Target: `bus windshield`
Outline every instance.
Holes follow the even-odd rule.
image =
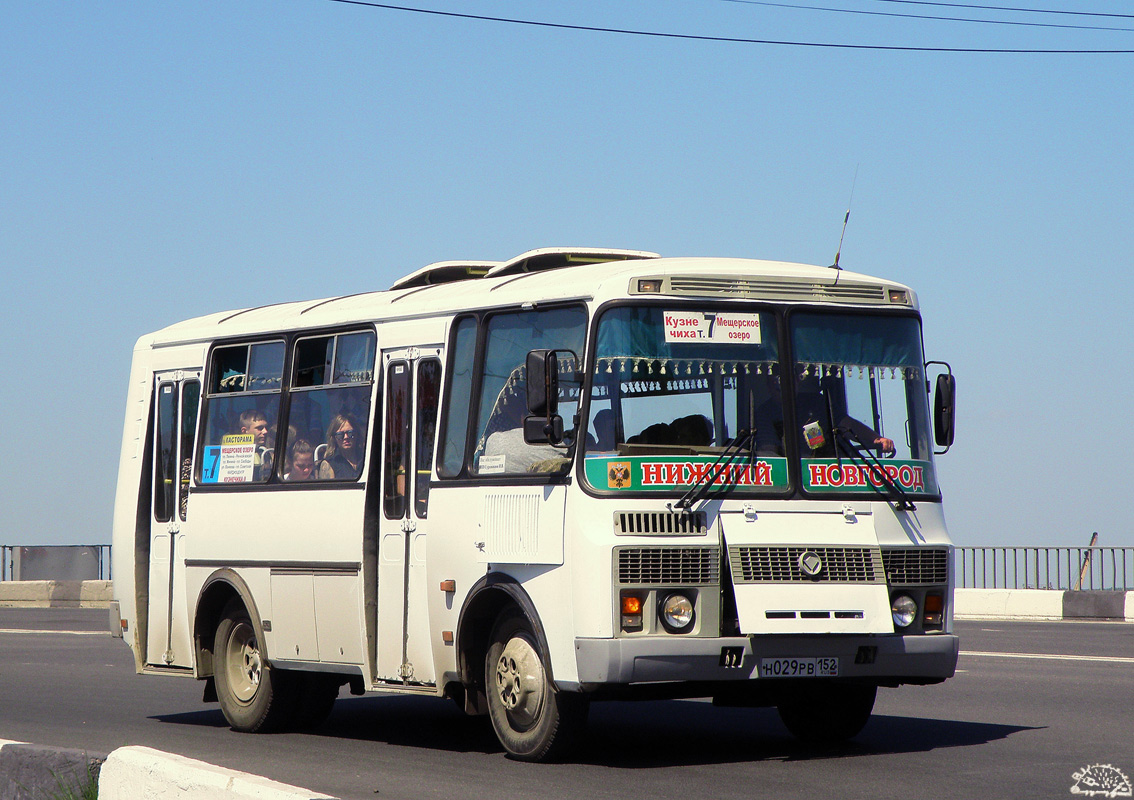
[[[599,318],[586,437],[582,441],[586,480],[595,490],[685,491],[690,485],[710,481],[738,492],[784,494],[791,486],[789,461],[797,460],[800,489],[809,494],[861,494],[875,497],[893,491],[936,496],[919,322],[913,317],[797,312],[788,317],[792,359],[788,361],[778,339],[776,314],[768,310],[723,310],[718,306],[670,308],[656,305],[611,307]]]
[[[794,408],[803,490],[816,493],[873,491],[886,482],[906,492],[927,495],[938,494],[933,468],[928,403],[919,321],[913,317],[855,315],[832,313],[796,313],[789,317],[793,355]],[[887,479],[873,475],[878,468],[884,471]],[[774,424],[784,425],[784,415],[780,414]]]
[[[738,435],[755,430],[763,406],[782,407],[782,391],[777,383],[780,353],[775,314],[763,310],[728,311],[715,307],[617,306],[606,311],[599,319],[587,432],[583,445],[585,474],[592,488],[605,490],[671,491],[709,480],[744,491],[782,492],[788,485],[787,461],[782,446],[755,453],[746,447],[743,459],[725,451]]]

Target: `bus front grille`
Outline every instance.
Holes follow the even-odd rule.
[[[719,549],[714,546],[698,547],[632,547],[616,549],[617,577],[619,585],[711,585],[719,583]]]
[[[948,579],[948,548],[924,548],[902,547],[900,548],[886,548],[881,551],[888,583],[894,585],[944,584]]]
[[[813,547],[794,546],[764,547],[738,545],[730,547],[729,552],[733,583],[785,583],[808,582],[847,583],[883,583],[885,574],[880,551],[876,548]],[[807,552],[818,555],[820,567],[810,575],[805,572],[802,558]]]

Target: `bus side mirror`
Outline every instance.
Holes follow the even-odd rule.
[[[955,431],[955,378],[951,373],[939,374],[936,381],[934,401],[934,432],[936,444],[948,450],[953,443]]]
[[[532,350],[527,355],[526,368],[527,407],[530,415],[524,419],[524,441],[529,444],[560,444],[563,438],[563,420],[558,414],[559,373],[557,356],[555,350]]]

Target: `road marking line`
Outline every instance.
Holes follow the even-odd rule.
[[[1096,656],[1057,654],[1020,653],[994,652],[970,651],[961,651],[960,655],[967,655],[974,656],[1050,660],[1083,661],[1114,663],[1134,663],[1134,657],[1106,656]]]
[[[0,629],[0,634],[29,634],[46,635],[50,634],[69,635],[110,635],[108,631],[89,631],[67,630],[46,630],[24,629]]]

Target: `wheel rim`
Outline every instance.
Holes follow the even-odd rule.
[[[545,699],[546,683],[543,666],[538,652],[526,638],[516,636],[509,640],[496,663],[496,692],[512,726],[518,730],[525,730],[533,726],[539,719]]]
[[[261,681],[263,664],[254,629],[247,622],[240,622],[234,626],[227,640],[225,654],[225,667],[230,689],[235,698],[243,704],[249,703],[255,696]]]

